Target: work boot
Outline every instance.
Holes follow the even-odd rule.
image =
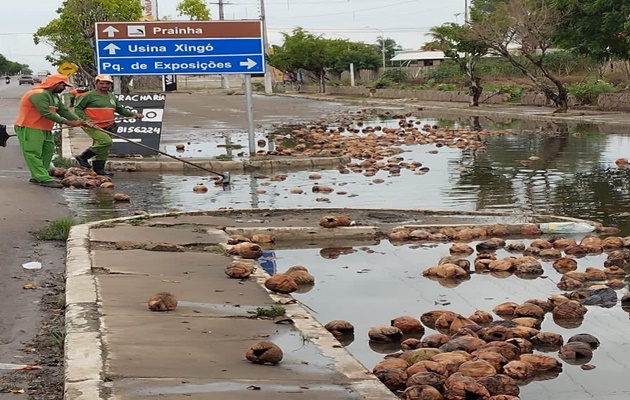
[[[39,182],[38,185],[41,186],[52,188],[62,188],[64,187],[62,184],[55,180],[50,180],[52,181]]]
[[[92,168],[92,167],[88,161],[88,160],[96,155],[91,149],[92,148],[89,148],[86,150],[81,154],[75,157],[76,161],[78,162],[81,167],[86,168]]]
[[[97,175],[108,176],[112,177],[115,174],[107,172],[104,169],[106,161],[107,160],[93,160],[91,166],[94,171]]]

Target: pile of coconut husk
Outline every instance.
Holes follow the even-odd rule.
[[[533,381],[553,379],[561,373],[563,363],[554,357],[535,352],[557,352],[558,357],[569,364],[581,365],[583,369],[595,368],[589,362],[599,344],[598,339],[589,334],[574,335],[566,341],[559,333],[539,331],[545,313],[553,313],[554,318],[574,318],[574,310],[584,306],[563,296],[552,296],[545,300],[533,299],[514,306],[506,304],[498,305],[493,312],[509,319],[494,321],[491,313],[479,310],[467,317],[448,310],[436,310],[425,312],[419,320],[409,316],[402,316],[391,320],[390,325],[372,327],[368,333],[371,346],[378,344],[384,349],[398,346],[399,351],[388,354],[372,369],[375,376],[396,394],[407,400],[446,399],[452,400],[479,399],[505,400],[518,399],[519,387]],[[334,321],[326,327],[336,336],[341,334],[333,332],[332,327],[347,327],[345,321]],[[423,337],[426,327],[438,332]]]
[[[52,168],[49,170],[49,174],[54,177],[60,179],[60,183],[66,187],[88,189],[100,187],[101,188],[112,188],[114,185],[110,177],[96,174],[92,169],[88,169],[77,167],[72,167],[68,168]]]
[[[550,262],[555,270],[562,275],[557,287],[562,290],[571,291],[581,291],[572,295],[575,299],[592,304],[616,302],[616,298],[612,299],[608,292],[602,292],[607,297],[600,301],[584,291],[608,288],[615,290],[625,287],[625,268],[630,262],[630,237],[624,238],[612,236],[602,238],[592,235],[587,235],[578,242],[572,238],[555,237],[548,240],[536,239],[527,245],[521,241],[508,242],[501,238],[492,238],[477,243],[475,248],[464,242],[454,242],[449,249],[451,255],[440,259],[436,265],[427,268],[422,272],[423,276],[435,280],[449,288],[469,279],[472,273],[488,273],[503,279],[513,274],[526,279],[537,278],[545,273],[541,262]],[[577,258],[589,255],[597,255],[605,252],[608,256],[601,268],[591,266],[582,271],[577,271],[578,265]],[[501,249],[510,252],[509,256],[498,258],[495,251]],[[466,259],[477,251],[472,262]],[[415,230],[408,234],[417,237]],[[395,235],[399,231],[395,231],[390,236]]]

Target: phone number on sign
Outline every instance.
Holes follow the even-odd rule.
[[[134,126],[118,126],[116,132],[117,133],[132,133],[153,134],[160,134],[161,130],[161,127]]]

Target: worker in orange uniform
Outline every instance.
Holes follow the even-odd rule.
[[[79,117],[89,120],[101,129],[95,129],[91,127],[84,127],[83,129],[93,140],[92,146],[76,157],[75,158],[80,165],[85,168],[92,168],[97,175],[114,175],[103,170],[112,145],[112,140],[109,134],[102,131],[102,129],[116,133],[115,113],[128,117],[143,118],[143,114],[128,109],[120,103],[117,98],[111,91],[113,84],[113,78],[109,75],[101,74],[96,76],[95,81],[95,89],[83,94],[77,101],[75,105],[74,110]],[[94,157],[91,166],[88,160]]]
[[[54,123],[64,124],[73,127],[78,127],[87,123],[64,106],[59,96],[66,88],[72,86],[69,82],[67,76],[61,74],[49,75],[42,83],[41,83],[24,94],[20,100],[18,115],[14,124],[14,130],[18,138],[23,157],[31,175],[30,182],[46,187],[55,188],[62,188],[63,186],[49,175],[48,170],[54,154],[55,146],[53,139],[52,130]]]
[[[90,90],[86,87],[78,87],[69,91],[69,95],[70,107],[73,107],[75,103],[77,98],[86,93]]]

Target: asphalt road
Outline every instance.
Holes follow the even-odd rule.
[[[2,301],[0,309],[0,363],[19,364],[27,364],[36,362],[37,355],[22,350],[35,336],[44,316],[38,305],[45,289],[27,290],[23,288],[27,282],[37,286],[44,285],[53,273],[60,273],[64,271],[65,247],[49,242],[38,242],[30,232],[46,227],[47,221],[69,215],[70,211],[64,203],[61,190],[39,187],[28,182],[29,176],[21,156],[16,138],[10,138],[7,147],[0,147],[0,297]],[[6,85],[2,79],[0,90],[0,123],[9,126],[9,134],[13,133],[12,127],[17,111],[18,98],[32,86],[19,86],[15,78],[10,85]],[[21,265],[30,261],[39,261],[43,264],[41,270],[27,270]],[[0,394],[0,399],[14,398],[14,394]],[[0,375],[8,371],[0,368]]]

